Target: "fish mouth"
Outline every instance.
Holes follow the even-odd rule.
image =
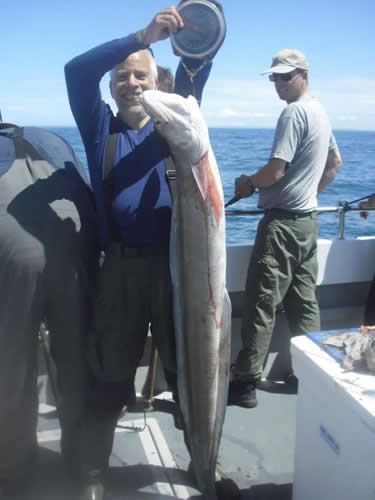
[[[146,112],[150,117],[154,121],[155,125],[164,125],[168,123],[168,116],[163,110],[163,106],[154,103],[150,103],[148,99],[144,97],[144,93],[140,96],[140,100]]]

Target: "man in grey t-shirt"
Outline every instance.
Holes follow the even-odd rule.
[[[259,207],[265,209],[265,215],[259,224],[248,272],[242,326],[243,347],[239,353],[233,371],[233,379],[230,384],[229,403],[251,408],[257,405],[255,386],[261,378],[263,364],[269,348],[275,322],[276,307],[283,302],[292,336],[320,329],[320,315],[315,293],[317,273],[317,196],[334,178],[341,165],[341,159],[326,112],[321,105],[310,93],[308,87],[308,61],[300,51],[293,49],[284,49],[274,56],[271,69],[266,70],[280,98],[288,104],[280,116],[277,124],[271,156],[268,163],[252,175],[242,175],[235,184],[235,195],[241,198],[250,196],[259,188]]]

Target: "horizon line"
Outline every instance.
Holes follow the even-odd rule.
[[[275,130],[276,126],[264,126],[260,127],[252,126],[232,126],[216,125],[214,126],[208,126],[208,129],[227,129],[262,130]],[[363,132],[370,132],[375,133],[375,129],[347,128],[341,128],[335,127],[331,129],[334,131]],[[69,125],[22,125],[25,126],[45,128],[78,128],[74,123]]]

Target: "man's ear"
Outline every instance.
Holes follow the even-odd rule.
[[[156,80],[155,83],[155,89],[158,90],[159,90],[159,80]]]

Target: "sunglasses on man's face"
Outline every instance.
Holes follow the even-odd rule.
[[[275,82],[279,79],[283,81],[289,81],[299,74],[300,73],[294,73],[293,71],[291,72],[282,74],[278,73],[273,73],[269,75],[269,79],[271,82]]]

